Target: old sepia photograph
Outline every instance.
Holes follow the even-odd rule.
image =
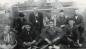
[[[0,49],[86,49],[86,0],[0,0]]]

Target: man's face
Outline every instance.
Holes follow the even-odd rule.
[[[76,22],[73,20],[69,20],[69,23],[68,21],[69,25],[72,25]]]
[[[50,27],[54,27],[54,22],[51,22],[49,23]]]
[[[3,33],[8,33],[10,29],[10,26],[6,26],[4,31],[6,32]]]
[[[64,16],[64,12],[60,12],[60,16]]]
[[[34,8],[34,14],[37,14],[38,13],[38,9],[36,8]]]
[[[28,30],[26,31],[30,31],[30,27],[25,28]]]
[[[30,31],[31,27],[32,26],[27,26],[26,29],[28,31]]]

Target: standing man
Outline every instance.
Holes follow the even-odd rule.
[[[80,36],[80,43],[82,43],[84,39],[82,37],[83,31],[84,33],[84,28],[83,17],[81,15],[77,14],[74,14],[76,15],[72,18],[75,19],[75,23],[78,28],[78,29]]]
[[[57,18],[56,22],[56,26],[61,27],[61,28],[65,26],[68,16],[67,18],[64,14],[64,10],[61,10],[59,14],[61,15]]]
[[[34,8],[34,12],[30,13],[29,20],[29,24],[30,22],[32,29],[31,27],[32,34],[33,40],[34,38],[33,42],[37,42],[36,41],[38,38],[41,32],[41,30],[43,27],[43,14],[37,11],[39,10],[36,8]]]

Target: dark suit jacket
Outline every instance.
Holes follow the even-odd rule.
[[[65,31],[67,36],[71,35],[72,39],[75,40],[79,39],[79,35],[80,37],[78,30],[78,29],[75,24],[73,28],[72,28],[68,25],[70,24],[66,25],[64,28],[64,32]]]
[[[43,14],[39,12],[38,13],[38,20],[37,18],[38,22],[37,24],[36,22],[36,21],[34,13],[32,12],[29,16],[29,22],[31,25],[36,27],[36,24],[38,29],[39,28],[43,27]]]
[[[78,27],[78,29],[80,33],[81,36],[82,32],[83,34],[84,28],[83,16],[79,15],[76,16],[78,16],[76,20],[76,17],[74,16],[73,18],[75,19],[75,23]]]
[[[38,17],[37,18],[38,22],[36,24],[36,21],[34,13],[32,12],[29,16],[29,24],[31,24],[32,28],[31,26],[31,30],[33,34],[32,33],[33,39],[37,39],[35,38],[38,37],[41,32],[41,30],[43,26],[43,14],[39,12],[38,13]]]
[[[82,25],[84,25],[83,20],[83,16],[79,15],[76,16],[78,16],[76,20],[76,17],[74,15],[74,17],[76,25],[84,26]]]
[[[22,19],[18,18],[14,18],[13,22],[12,27],[16,29],[14,30],[18,30],[16,31],[21,32],[22,27],[25,23],[26,20],[24,18]]]
[[[65,25],[67,20],[68,19],[64,17],[66,16],[63,17],[59,16],[56,21],[56,26],[60,27],[61,25]]]
[[[19,36],[19,38],[22,43],[25,42],[32,42],[31,32],[29,30],[29,34],[28,31],[25,29],[24,28]]]

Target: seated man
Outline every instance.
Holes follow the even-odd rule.
[[[40,36],[44,39],[44,41],[48,42],[44,44],[47,44],[48,43],[49,44],[54,43],[58,43],[58,41],[57,40],[61,38],[64,34],[64,33],[61,28],[56,27],[55,28],[54,23],[52,19],[49,23],[49,27],[43,28],[42,32]],[[45,43],[41,43],[43,44]]]
[[[6,25],[4,29],[4,30],[3,34],[0,35],[4,37],[1,38],[4,40],[0,40],[0,48],[5,49],[13,49],[16,45],[17,41],[15,40],[14,33],[16,31],[11,30],[10,26],[8,25]]]
[[[22,27],[22,31],[18,38],[19,38],[18,41],[19,44],[18,44],[21,48],[22,49],[27,49],[28,48],[28,44],[31,44],[32,41],[30,29],[32,27],[29,25],[25,25]]]
[[[67,24],[64,28],[64,30],[66,33],[64,37],[63,37],[61,41],[63,45],[64,44],[68,45],[69,43],[70,47],[75,48],[77,45],[78,47],[79,41],[79,34],[77,26],[76,27],[74,19],[68,19]],[[76,43],[77,43],[77,44],[76,45]]]

